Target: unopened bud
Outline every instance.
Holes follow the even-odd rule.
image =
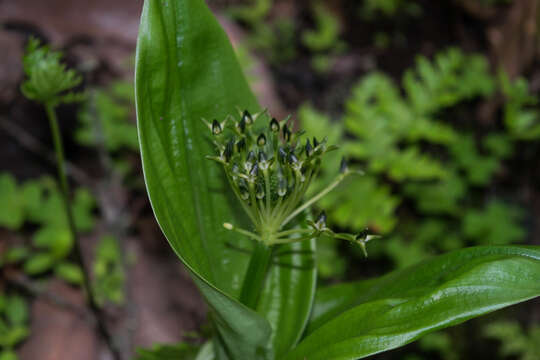
[[[286,142],[289,142],[291,138],[291,132],[288,127],[285,123],[282,129],[283,137]]]
[[[257,140],[257,144],[259,147],[263,147],[266,143],[266,136],[262,133],[258,136]]]
[[[230,160],[234,152],[234,139],[232,139],[227,142],[224,152],[224,156],[227,162]]]
[[[281,164],[284,164],[287,157],[287,154],[285,150],[281,147],[278,150],[278,159]]]
[[[283,177],[279,179],[278,186],[278,192],[277,190],[278,196],[282,197],[286,195],[287,189],[287,183],[286,181]]]
[[[275,132],[279,132],[280,126],[279,127],[279,122],[274,118],[272,118],[270,122],[270,127],[271,131]]]
[[[344,174],[345,173],[348,171],[348,165],[346,160],[344,157],[341,159],[340,168],[340,173]]]
[[[317,219],[316,224],[317,228],[320,230],[326,228],[326,221],[327,219],[325,211],[322,211]]]
[[[262,184],[258,183],[257,188],[256,196],[259,200],[264,198],[265,194],[264,188],[263,188]]]
[[[245,138],[242,138],[241,140],[236,143],[236,149],[238,153],[239,153],[243,152],[246,148],[246,143]]]
[[[215,119],[214,119],[212,123],[212,132],[214,135],[218,135],[221,134],[222,130],[221,124]]]
[[[241,121],[242,120],[245,124],[249,125],[253,124],[253,118],[251,114],[250,114],[248,110],[244,110]]]
[[[307,157],[311,157],[311,156],[313,153],[313,148],[308,138],[306,141],[305,149]]]

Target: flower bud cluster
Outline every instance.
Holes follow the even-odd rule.
[[[239,112],[238,116],[227,116],[223,121],[202,119],[211,133],[216,149],[216,155],[207,157],[222,165],[232,189],[255,226],[258,235],[244,230],[237,229],[232,225],[226,222],[225,227],[230,230],[237,230],[257,240],[264,241],[267,245],[296,241],[300,239],[286,239],[281,236],[292,234],[293,230],[279,232],[289,221],[318,199],[331,190],[350,172],[345,161],[341,162],[340,173],[336,181],[312,200],[301,205],[304,197],[313,179],[318,175],[325,154],[338,147],[327,144],[326,138],[320,141],[316,137],[310,138],[306,137],[304,131],[294,131],[290,122],[290,116],[281,120],[272,117],[265,111],[253,114],[245,110]],[[298,233],[310,233],[301,239],[315,237],[323,233],[349,240],[327,228],[325,218],[311,223],[313,229],[301,229]],[[354,242],[359,242],[356,236],[350,235]]]

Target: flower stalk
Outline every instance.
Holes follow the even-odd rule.
[[[290,116],[280,121],[270,116],[266,110],[252,115],[246,110],[239,112],[238,117],[228,116],[222,121],[202,119],[210,131],[216,148],[216,154],[208,157],[222,165],[229,183],[235,195],[253,224],[253,231],[239,228],[228,222],[222,225],[227,229],[248,237],[256,242],[254,252],[250,262],[240,297],[241,302],[252,308],[256,306],[272,256],[272,248],[276,245],[313,239],[324,233],[329,236],[358,244],[365,253],[365,244],[372,238],[364,234],[354,234],[335,233],[326,226],[326,216],[323,211],[316,222],[308,221],[309,228],[299,228],[285,229],[290,222],[335,188],[348,176],[357,172],[351,171],[344,160],[340,164],[340,171],[335,180],[310,199],[303,201],[310,184],[319,174],[325,154],[338,147],[327,143],[326,137],[321,142],[316,137],[303,139],[304,131],[291,131]]]

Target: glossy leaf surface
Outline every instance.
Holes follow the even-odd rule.
[[[463,322],[469,319],[540,295],[540,247],[494,246],[468,248],[431,259],[406,269],[391,273],[379,279],[353,284],[340,285],[322,290],[318,294],[307,336],[285,359],[357,359],[401,346],[415,340],[427,333]]]
[[[202,0],[188,0],[168,1],[146,0],[141,20],[136,63],[136,100],[139,136],[146,184],[153,210],[160,226],[172,247],[188,268],[212,310],[226,355],[232,358],[261,359],[273,357],[269,344],[274,342],[282,353],[287,351],[302,333],[312,302],[315,273],[312,256],[313,243],[301,243],[291,248],[303,250],[297,254],[287,256],[284,261],[294,264],[289,269],[273,267],[258,310],[261,316],[236,301],[250,255],[229,245],[250,249],[250,242],[221,227],[224,221],[246,226],[242,212],[228,187],[221,169],[204,157],[214,152],[210,132],[201,119],[221,119],[236,112],[237,107],[255,112],[259,107],[245,80],[226,35]],[[298,314],[289,317],[285,314]]]
[[[136,98],[138,127],[146,185],[155,215],[161,228],[174,250],[190,271],[213,312],[218,329],[233,354],[256,357],[255,353],[267,345],[271,330],[267,321],[232,298],[237,292],[246,263],[246,256],[229,250],[225,242],[236,240],[221,225],[235,214],[222,179],[221,171],[204,157],[212,152],[208,129],[206,129],[200,118],[223,118],[234,111],[236,106],[242,106],[254,111],[258,106],[246,83],[226,36],[202,1],[168,1],[147,0],[144,5],[138,42],[136,66]]]
[[[276,357],[278,360],[297,343],[304,330],[310,314],[316,286],[315,247],[315,240],[311,240],[279,247],[275,252],[274,258],[266,288],[264,289],[258,309],[259,313],[265,314],[273,329],[277,329],[272,333],[272,342]]]

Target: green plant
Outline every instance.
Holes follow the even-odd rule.
[[[535,96],[529,94],[528,83],[525,78],[519,78],[511,82],[507,74],[500,70],[498,76],[502,93],[506,97],[506,101],[504,109],[504,121],[512,136],[520,140],[532,140],[540,138],[540,114],[537,108],[538,100]]]
[[[475,247],[452,252],[376,279],[320,289],[314,299],[316,274],[313,257],[316,245],[314,240],[272,245],[268,269],[253,260],[267,255],[266,244],[275,243],[275,234],[254,229],[262,241],[248,239],[222,227],[227,221],[243,228],[249,227],[249,215],[259,214],[264,207],[264,198],[274,193],[265,180],[260,205],[251,195],[260,181],[255,179],[248,192],[253,210],[241,211],[247,200],[240,187],[229,189],[227,174],[234,174],[233,156],[244,153],[241,134],[233,143],[228,139],[213,144],[208,128],[200,119],[210,119],[212,132],[219,135],[224,128],[222,120],[233,116],[233,130],[243,134],[242,116],[234,116],[235,107],[248,110],[251,115],[261,111],[243,76],[227,37],[202,0],[190,0],[165,3],[155,0],[147,0],[144,5],[138,42],[135,81],[138,124],[145,180],[156,218],[173,249],[187,268],[209,306],[214,332],[211,345],[203,347],[197,358],[212,359],[356,359],[401,346],[437,329],[457,324],[473,317],[540,295],[540,250],[536,247],[498,246]],[[255,142],[247,147],[272,144],[276,139],[266,136],[265,142],[259,133],[277,128],[271,119],[270,128],[255,131]],[[248,175],[264,176],[265,156],[253,161]],[[205,159],[218,146],[217,160],[231,167],[224,170]],[[309,223],[300,218],[292,232],[302,231]],[[297,161],[288,154],[290,167],[296,176]],[[301,152],[298,147],[291,150],[296,157]],[[252,169],[261,162],[261,172]]]
[[[533,360],[537,358],[540,353],[540,326],[536,325],[531,325],[526,331],[518,322],[509,320],[501,320],[487,325],[484,331],[485,336],[497,340],[502,344],[499,350],[500,355],[505,356],[511,356],[521,360]]]
[[[0,292],[0,360],[15,360],[19,359],[13,349],[29,335],[28,322],[28,312],[27,305],[24,299],[17,295],[6,295]]]
[[[256,50],[269,62],[273,64],[277,64],[289,61],[296,57],[295,32],[295,24],[291,19],[281,17],[274,19],[268,19],[270,13],[273,5],[273,0],[251,0],[242,5],[235,5],[228,10],[228,14],[234,19],[246,25],[249,29],[246,39],[243,43],[249,48]]]
[[[75,134],[76,139],[80,144],[88,146],[96,146],[100,141],[99,134],[103,132],[103,142],[106,149],[112,153],[124,148],[137,152],[139,147],[136,126],[130,122],[130,115],[133,102],[133,88],[132,84],[125,82],[112,83],[107,89],[97,89],[93,91],[90,101],[86,102],[78,115],[80,125]],[[96,128],[98,120],[99,129]]]
[[[311,6],[315,24],[315,29],[305,30],[302,34],[302,42],[313,54],[312,61],[312,65],[315,70],[321,73],[327,72],[332,63],[332,59],[333,55],[341,53],[345,49],[346,45],[340,38],[340,19],[335,15],[332,12],[324,2],[316,1]]]
[[[6,211],[6,216],[0,216],[0,225],[11,230],[21,230],[25,223],[39,225],[31,237],[31,246],[27,243],[10,246],[0,259],[0,265],[13,265],[21,263],[24,271],[29,275],[37,275],[52,271],[61,278],[73,284],[81,284],[82,278],[80,267],[69,260],[74,240],[70,232],[61,195],[54,180],[46,176],[37,180],[30,180],[20,185],[16,184],[15,180],[9,173],[0,174],[0,201],[6,201],[13,211]],[[80,188],[75,191],[73,202],[74,221],[76,228],[80,231],[90,231],[95,223],[92,211],[95,205],[93,198],[85,188]]]
[[[390,236],[385,242],[373,246],[373,256],[389,255],[399,267],[410,265],[417,259],[436,253],[454,250],[469,244],[506,244],[520,241],[525,235],[520,225],[523,215],[519,209],[498,200],[487,203],[472,196],[481,188],[488,186],[506,158],[512,155],[514,137],[509,133],[489,132],[478,142],[469,130],[444,117],[442,112],[458,108],[477,98],[491,96],[495,90],[495,80],[489,72],[485,59],[476,55],[467,55],[456,49],[450,49],[435,56],[433,62],[420,57],[415,67],[407,71],[403,78],[404,96],[390,78],[378,73],[370,74],[360,81],[347,102],[344,120],[345,126],[332,125],[325,117],[309,107],[304,107],[299,114],[302,124],[308,129],[322,126],[334,141],[343,143],[341,154],[363,165],[367,171],[367,176],[351,179],[344,186],[321,201],[321,206],[327,210],[330,221],[344,228],[357,231],[367,226]],[[413,200],[413,210],[420,215],[398,217],[403,201]],[[348,196],[349,191],[360,195],[364,201],[360,203]]]
[[[65,65],[61,63],[61,53],[52,51],[46,46],[42,46],[37,39],[31,38],[28,44],[23,58],[23,62],[26,78],[21,87],[23,94],[28,98],[42,104],[45,108],[50,127],[54,145],[61,198],[69,232],[61,235],[51,232],[40,237],[35,240],[36,245],[48,247],[55,236],[62,239],[62,244],[72,243],[74,256],[81,271],[80,275],[76,274],[75,267],[66,264],[58,267],[57,274],[81,282],[86,292],[87,302],[97,321],[98,329],[109,347],[115,359],[119,359],[120,356],[105,325],[92,288],[89,273],[85,266],[82,255],[81,245],[78,237],[75,219],[75,214],[70,196],[70,189],[66,174],[66,167],[63,144],[56,112],[57,105],[65,103],[84,100],[84,94],[71,92],[83,79],[73,70],[67,70]],[[39,256],[31,261],[32,267],[26,266],[26,272],[49,266],[53,259],[44,255]],[[63,246],[59,249],[52,248],[53,252],[58,249],[58,256],[70,250],[68,246]]]
[[[125,299],[124,291],[125,273],[122,265],[121,250],[117,240],[113,237],[109,235],[102,238],[97,248],[96,257],[93,268],[95,278],[94,285],[94,289],[98,303],[101,305],[107,301],[118,305],[123,304]]]
[[[372,19],[378,17],[376,16],[392,17],[403,14],[416,17],[422,15],[422,9],[420,5],[413,1],[403,0],[365,0],[361,8],[361,14],[366,19]]]

